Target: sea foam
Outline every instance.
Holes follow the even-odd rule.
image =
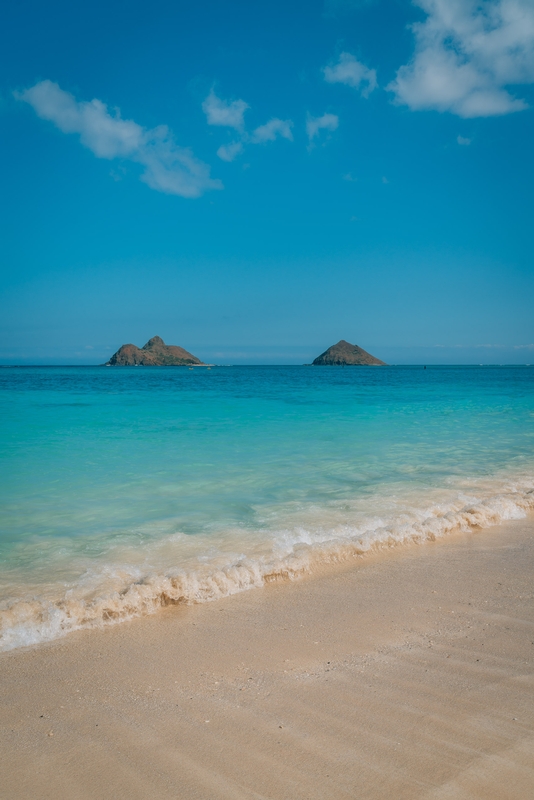
[[[436,502],[435,492],[427,505],[421,504],[385,519],[375,517],[359,518],[356,525],[346,522],[329,527],[327,521],[332,508],[322,510],[322,523],[310,528],[301,526],[270,532],[270,541],[266,542],[262,531],[262,547],[237,554],[198,558],[194,566],[181,567],[179,562],[162,568],[144,570],[124,563],[107,564],[93,575],[84,597],[70,589],[55,598],[23,597],[0,609],[0,650],[9,650],[56,639],[76,630],[106,626],[153,613],[165,606],[209,602],[252,589],[279,579],[295,579],[307,573],[312,574],[327,563],[342,562],[367,553],[408,544],[424,544],[457,532],[467,532],[494,526],[504,521],[524,518],[534,507],[534,480],[524,476],[517,481],[497,480],[486,483],[485,490],[473,496],[471,483],[469,499],[460,491],[452,501],[449,493],[446,502]],[[110,574],[122,587],[106,592]],[[237,543],[242,546],[246,539],[242,531]]]

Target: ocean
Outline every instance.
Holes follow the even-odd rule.
[[[0,649],[9,649],[55,639],[77,629],[118,623],[174,603],[204,602],[263,585],[266,581],[309,573],[326,562],[347,560],[373,550],[429,541],[460,530],[475,532],[504,520],[524,517],[534,506],[534,367],[236,367],[200,368],[0,367]]]

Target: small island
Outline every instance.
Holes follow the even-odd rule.
[[[112,356],[105,366],[205,366],[205,364],[196,357],[181,347],[173,345],[166,345],[159,336],[153,336],[141,349],[132,344],[125,344]]]
[[[312,365],[317,366],[330,365],[339,366],[347,366],[351,365],[362,366],[386,366],[385,362],[381,361],[358,346],[341,339],[338,343],[330,347],[313,361]]]

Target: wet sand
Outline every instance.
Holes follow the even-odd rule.
[[[356,560],[294,583],[280,583],[204,606],[168,608],[157,615],[103,630],[80,632],[50,644],[0,655],[0,798],[7,799],[97,800],[179,798],[299,800],[338,799],[525,800],[534,796],[534,520],[528,520]]]

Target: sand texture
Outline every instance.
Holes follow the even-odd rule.
[[[80,632],[52,644],[3,654],[0,658],[1,683],[0,798],[9,799],[100,800],[178,798],[301,800],[332,799],[521,800],[534,797],[534,523],[529,520],[421,546],[406,547],[377,557],[361,558],[308,580],[273,585],[203,606],[169,608],[154,616],[104,630]]]

